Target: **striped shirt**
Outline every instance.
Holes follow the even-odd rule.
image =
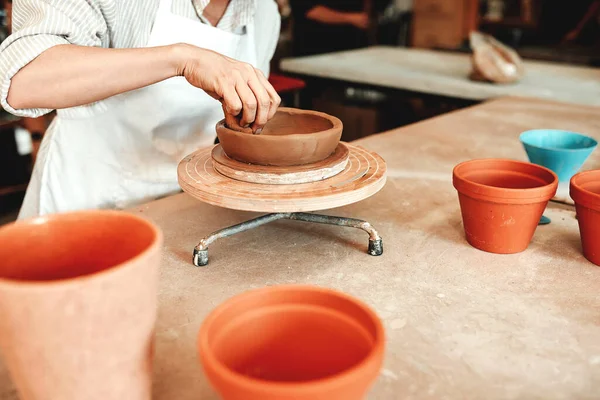
[[[56,45],[69,44],[110,48],[136,48],[145,46],[148,42],[160,0],[13,0],[13,33],[0,46],[0,103],[4,109],[14,114],[27,117],[37,117],[52,110],[40,109],[15,110],[6,102],[11,79],[17,72],[44,51]],[[257,49],[265,48],[263,57],[259,54],[259,69],[270,59],[276,46],[279,29],[279,17],[275,3],[271,0],[231,0],[224,14],[217,24],[217,28],[236,33],[242,33],[244,26],[254,21],[257,10],[267,11],[268,15],[256,16],[262,20],[256,22],[258,39]],[[211,0],[173,0],[172,10],[174,14],[209,23],[202,13]],[[260,26],[266,22],[270,27]]]
[[[217,27],[224,30],[232,32],[250,23],[254,15],[255,5],[255,0],[232,0],[225,13],[218,23]],[[210,23],[202,17],[204,10],[210,2],[210,0],[192,0],[193,5],[198,15],[206,23]]]

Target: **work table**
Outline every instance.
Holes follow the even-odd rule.
[[[470,81],[468,77],[472,69],[470,55],[440,51],[406,48],[376,46],[368,48],[328,54],[282,60],[281,67],[283,71],[308,77],[323,78],[391,89],[397,89],[447,97],[478,101],[504,96],[519,96],[531,98],[547,99],[587,105],[600,105],[600,68],[579,67],[547,62],[524,61],[525,74],[519,82],[512,84],[494,84]]]
[[[355,142],[378,153],[388,162],[388,182],[382,191],[367,200],[325,213],[367,219],[378,229],[384,240],[384,254],[378,258],[366,254],[367,237],[362,231],[290,221],[278,222],[213,243],[210,262],[206,268],[194,268],[191,261],[192,249],[204,234],[252,218],[255,214],[212,207],[182,193],[143,205],[131,210],[154,221],[164,231],[165,241],[160,280],[154,390],[156,399],[217,399],[201,370],[196,351],[196,335],[203,320],[213,308],[231,296],[253,288],[290,283],[324,285],[358,297],[374,308],[385,323],[387,344],[384,368],[368,399],[556,399],[597,397],[600,389],[600,268],[586,261],[581,254],[577,224],[572,206],[551,203],[545,214],[553,220],[550,225],[539,227],[528,250],[516,255],[487,254],[469,246],[464,238],[457,196],[450,179],[454,164],[471,158],[504,157],[527,160],[517,137],[521,131],[538,127],[569,129],[600,138],[600,108],[506,97]],[[0,365],[0,400],[16,399],[5,372]],[[600,168],[600,151],[595,152],[583,169]]]

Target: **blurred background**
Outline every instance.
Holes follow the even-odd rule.
[[[287,105],[318,110],[338,116],[344,123],[344,141],[353,140],[471,105],[475,101],[397,90],[388,90],[328,79],[322,80],[287,74],[279,68],[283,58],[310,56],[371,46],[385,46],[427,49],[443,52],[470,53],[469,32],[476,31],[487,33],[513,49],[525,60],[537,60],[564,65],[600,67],[600,0],[314,0],[277,0],[282,20],[279,44],[272,62],[271,79]],[[18,119],[0,109],[0,224],[15,218],[28,182],[40,142],[53,118],[53,114],[37,119]],[[0,5],[0,43],[10,33],[11,17],[11,2],[3,1]]]

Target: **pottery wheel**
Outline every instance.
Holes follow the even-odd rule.
[[[264,166],[240,162],[228,157],[220,145],[214,147],[211,154],[214,169],[218,172],[230,178],[250,183],[269,184],[295,184],[315,182],[329,178],[336,175],[344,170],[348,162],[349,156],[349,150],[345,144],[340,143],[332,155],[325,159],[319,162],[299,166],[291,167]]]
[[[184,158],[178,166],[178,176],[179,184],[186,193],[202,201],[213,205],[231,209],[258,212],[304,212],[322,210],[338,207],[358,202],[375,194],[384,186],[386,179],[386,165],[383,159],[378,155],[356,146],[345,144],[349,152],[347,164],[343,171],[330,178],[316,182],[293,184],[261,184],[245,182],[227,177],[216,170],[211,156],[213,148],[202,149]]]

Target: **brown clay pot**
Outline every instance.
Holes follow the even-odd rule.
[[[113,399],[150,400],[151,385],[153,334],[156,312],[156,292],[162,235],[156,227],[140,217],[115,211],[84,211],[47,216],[19,222],[0,228],[0,350],[21,398],[28,400],[100,400]]]
[[[570,194],[575,203],[581,238],[583,251],[584,256],[591,262],[600,266],[600,170],[594,170],[580,173],[576,175],[571,179],[570,186]]]
[[[527,248],[549,200],[555,195],[558,184],[558,178],[551,170],[534,164],[504,159],[483,159],[464,162],[455,167],[453,173],[453,183],[459,194],[459,199],[467,241],[474,247],[487,252],[506,254],[521,252]]]
[[[279,108],[275,115],[265,126],[260,134],[256,135],[238,131],[228,128],[224,120],[220,121],[216,127],[217,134],[224,151],[229,157],[242,162],[261,165],[286,166],[302,165],[321,161],[332,154],[340,141],[343,127],[341,121],[337,118],[320,112],[287,108]]]
[[[208,379],[225,400],[362,400],[381,369],[384,349],[384,333],[382,325],[375,313],[362,303],[345,294],[322,288],[307,286],[275,286],[243,293],[227,301],[215,309],[204,322],[199,333],[199,353]]]

